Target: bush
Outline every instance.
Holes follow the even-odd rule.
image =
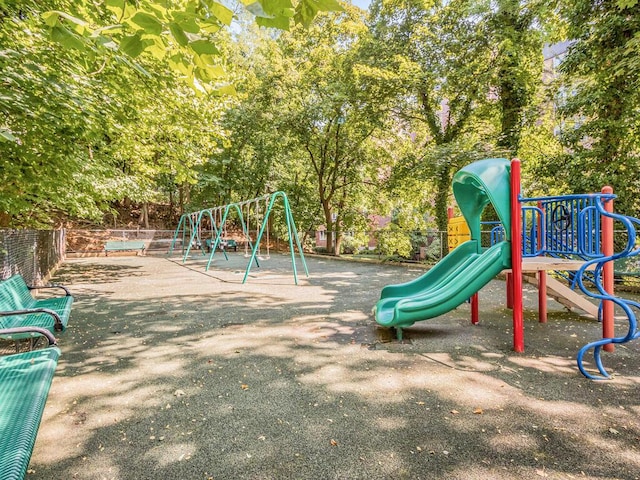
[[[430,230],[427,234],[427,240],[425,243],[426,248],[425,253],[425,259],[432,260],[440,260],[442,255],[447,253],[447,249],[443,252],[441,248],[441,237],[438,231],[434,230]]]
[[[413,250],[411,242],[410,235],[400,230],[392,224],[377,232],[377,249],[380,254],[386,256],[392,256],[396,255],[405,258],[411,258]]]
[[[341,243],[341,254],[353,254],[358,251],[358,247],[360,246],[360,242],[357,241],[355,237],[351,236],[344,236]]]

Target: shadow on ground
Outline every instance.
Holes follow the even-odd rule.
[[[285,264],[263,265],[244,285],[237,279],[241,266],[204,273],[201,264],[151,257],[112,257],[72,260],[62,267],[54,280],[69,285],[76,299],[68,332],[60,339],[61,357],[32,460],[30,479],[490,479],[559,478],[625,479],[640,478],[640,403],[638,399],[640,356],[638,345],[623,346],[605,358],[606,367],[618,374],[609,382],[592,382],[582,377],[575,366],[576,349],[598,335],[598,324],[552,306],[548,324],[537,324],[534,312],[528,312],[526,326],[527,353],[518,356],[511,351],[510,312],[502,305],[504,284],[496,280],[481,292],[481,325],[468,324],[468,306],[406,330],[402,344],[374,323],[370,313],[383,285],[415,278],[420,270],[307,258],[311,275],[295,286]],[[535,292],[527,291],[526,305],[535,302]]]

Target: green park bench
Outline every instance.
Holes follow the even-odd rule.
[[[48,330],[30,327],[9,329],[0,329],[0,336],[23,336],[44,335],[48,340],[48,347],[0,357],[0,478],[4,480],[22,480],[26,475],[44,409],[60,353],[56,345],[56,339]]]
[[[141,254],[144,255],[145,245],[145,241],[107,241],[104,246],[105,256],[108,256],[109,251],[129,251],[140,250]]]
[[[73,299],[68,289],[60,285],[52,285],[37,287],[28,287],[22,276],[16,274],[5,280],[0,281],[0,329],[5,329],[19,327],[37,327],[45,329],[51,332],[57,331],[61,332],[65,330],[70,316]],[[48,298],[36,299],[31,294],[32,289],[58,288],[64,290],[66,295]],[[28,338],[34,335],[28,333],[18,333],[11,336],[0,335],[1,338],[16,340]]]
[[[218,247],[222,250],[228,250],[232,249],[235,251],[237,251],[238,246],[237,242],[233,239],[222,239],[221,242]],[[212,243],[213,243],[211,239],[206,239],[205,243],[207,250],[207,251],[211,251]]]

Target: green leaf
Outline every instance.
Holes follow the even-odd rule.
[[[189,33],[199,34],[200,28],[196,21],[196,17],[194,13],[186,12],[174,12],[173,15],[174,22],[179,25],[182,30]]]
[[[219,95],[229,95],[233,96],[237,95],[237,92],[234,86],[235,85],[230,84],[228,85],[221,86],[217,88],[216,87],[215,93]]]
[[[339,12],[344,11],[344,9],[337,0],[310,0],[317,4],[318,11],[332,11]]]
[[[223,66],[207,63],[206,60],[196,56],[194,59],[194,63],[196,66],[196,73],[199,78],[208,83],[213,82],[211,81],[227,78],[227,73]]]
[[[146,34],[156,35],[160,35],[162,31],[162,23],[154,16],[150,14],[143,12],[138,12],[131,18],[131,22],[132,22],[140,27],[144,30]]]
[[[617,0],[617,5],[619,9],[623,10],[627,8],[631,8],[635,6],[636,5],[638,0]]]
[[[123,15],[125,7],[125,0],[106,0],[105,4],[108,10],[114,13],[114,14],[119,20]]]
[[[150,46],[146,48],[146,51],[155,57],[156,59],[161,60],[166,56],[166,47],[159,42],[154,42]]]
[[[173,22],[169,24],[169,28],[173,36],[176,41],[180,46],[184,46],[188,45],[189,41],[186,35],[181,27]]]
[[[227,76],[227,74],[224,67],[215,64],[210,61],[211,59],[206,56],[202,57],[198,56],[194,56],[194,63],[202,73],[202,78],[208,81],[223,78]]]
[[[255,2],[246,5],[246,9],[252,14],[256,17],[261,18],[272,18],[275,16],[267,14],[264,10],[262,4],[259,2],[255,1]]]
[[[18,139],[8,130],[0,129],[0,141],[5,142],[17,142]]]
[[[302,24],[305,28],[309,27],[311,23],[317,14],[318,10],[316,3],[312,0],[301,0],[296,9],[296,13],[294,17],[296,23]]]
[[[44,23],[50,27],[54,27],[58,24],[59,20],[59,17],[58,12],[54,11],[49,11],[42,14],[42,18],[46,22]]]
[[[289,31],[290,27],[290,17],[286,16],[279,16],[274,18],[256,18],[256,23],[260,26],[268,28],[276,28],[282,30]],[[290,15],[293,16],[293,13]]]
[[[199,55],[218,55],[220,53],[215,44],[205,40],[197,40],[189,44],[193,51]]]
[[[233,18],[233,11],[221,4],[216,2],[212,2],[210,6],[210,10],[213,15],[221,22],[225,25],[230,25]]]
[[[270,14],[277,15],[284,13],[282,12],[295,8],[290,0],[259,0],[263,7],[264,11]]]
[[[179,72],[188,77],[192,77],[193,75],[192,70],[192,66],[182,55],[178,54],[169,58],[169,64],[175,71]]]
[[[225,67],[219,66],[221,65],[217,65],[212,67],[207,68],[208,73],[212,76],[216,78],[223,78],[227,76],[227,74],[224,68]]]
[[[222,27],[220,23],[216,18],[212,17],[208,19],[207,19],[202,22],[201,23],[201,30],[206,32],[209,33],[216,33],[220,31]]]
[[[135,35],[124,37],[120,43],[120,50],[127,55],[132,58],[134,58],[141,54],[144,50],[145,46],[142,41],[140,34],[135,34]]]
[[[167,9],[163,7],[157,3],[152,3],[147,6],[148,11],[153,12],[158,20],[162,22],[167,20]]]
[[[309,26],[319,11],[344,11],[343,7],[339,4],[337,0],[301,0],[296,9],[295,21],[302,24],[305,28]]]
[[[66,48],[72,49],[76,49],[82,51],[86,49],[85,43],[75,34],[71,31],[65,27],[61,25],[55,25],[51,30],[51,38],[62,45]]]

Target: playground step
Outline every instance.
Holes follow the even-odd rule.
[[[586,298],[579,294],[551,276],[547,276],[547,295],[555,300],[569,309],[577,308],[585,312],[596,319],[598,318],[598,306],[594,304]],[[538,283],[536,275],[523,275],[523,280],[530,284],[537,286]]]

